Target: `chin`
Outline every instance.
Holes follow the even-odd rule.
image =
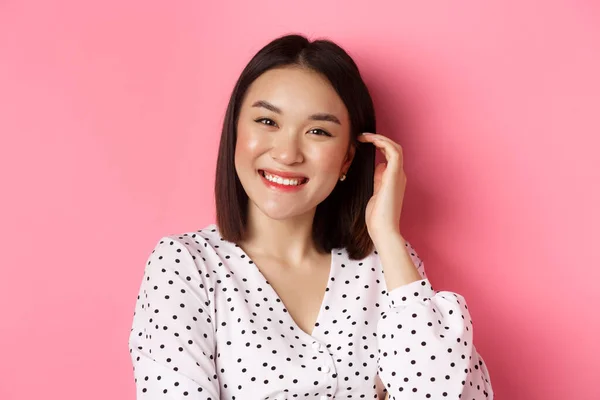
[[[271,219],[276,220],[284,220],[296,217],[300,215],[304,214],[304,212],[293,211],[288,208],[280,206],[273,207],[269,207],[261,208],[262,213]]]
[[[260,203],[254,202],[254,207],[258,209],[258,211],[267,217],[273,220],[283,221],[288,219],[300,217],[310,212],[311,211],[311,207],[299,209],[283,203],[271,200],[266,202]]]

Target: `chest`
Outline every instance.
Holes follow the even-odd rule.
[[[239,263],[224,260],[224,269],[218,270],[220,283],[215,292],[217,354],[215,361],[223,398],[282,399],[309,396],[316,399],[327,395],[339,398],[383,398],[382,385],[376,385],[377,369],[377,347],[376,328],[382,301],[382,286],[377,285],[379,277],[372,265],[342,260],[338,253],[329,265],[326,258],[314,262],[313,268],[293,269],[255,257],[252,264],[247,262]],[[314,348],[314,341],[318,341],[322,346]]]
[[[255,260],[256,266],[271,286],[287,310],[289,315],[300,329],[310,335],[313,330],[318,318],[325,296],[330,275],[331,255],[310,262],[310,264],[301,268],[290,268],[269,260]]]

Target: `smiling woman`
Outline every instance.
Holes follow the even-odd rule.
[[[259,248],[262,242],[277,243],[289,255],[291,248],[303,258],[313,252],[313,258],[337,246],[346,248],[353,259],[362,259],[374,249],[367,231],[364,217],[366,205],[373,192],[375,147],[358,143],[357,138],[363,131],[376,131],[373,103],[356,65],[346,52],[331,41],[319,40],[311,42],[299,35],[289,35],[273,41],[258,52],[243,70],[233,90],[224,121],[217,164],[215,192],[217,223],[225,239],[243,246]],[[288,191],[277,185],[266,186],[261,171],[265,170],[275,179],[297,176],[308,178],[299,189]],[[273,225],[281,225],[278,221],[286,221],[284,225],[302,229],[294,229],[294,238],[277,230]],[[260,234],[255,240],[258,225],[272,237],[288,237],[287,242],[275,241]]]
[[[291,66],[282,66],[265,71],[249,87],[241,104],[237,127],[237,135],[234,161],[237,175],[244,191],[253,200],[249,203],[247,220],[251,224],[263,219],[263,215],[270,219],[281,220],[291,218],[305,225],[313,220],[313,213],[334,189],[341,174],[348,170],[353,159],[355,144],[351,143],[350,122],[347,109],[336,92],[321,74],[305,67]],[[289,179],[294,177],[300,178],[291,187]],[[264,178],[258,171],[269,171],[269,176]],[[236,241],[225,232],[225,238]],[[274,190],[265,190],[265,182],[267,187]]]
[[[356,65],[344,50],[329,40],[311,41],[297,34],[275,39],[256,54],[243,71],[234,88],[223,124],[215,182],[217,222],[196,231],[163,236],[149,255],[136,306],[129,343],[139,399],[291,399],[300,397],[323,400],[331,398],[382,399],[390,392],[392,399],[494,399],[487,367],[474,347],[471,317],[464,298],[452,292],[434,292],[416,250],[395,230],[400,213],[395,208],[405,182],[399,145],[379,134],[360,136],[362,132],[375,132],[375,115],[371,98]],[[383,151],[389,163],[375,167],[375,147]]]

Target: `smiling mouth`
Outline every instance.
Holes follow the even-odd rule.
[[[291,186],[299,186],[304,184],[308,182],[309,178],[291,178],[297,180],[299,183],[296,185],[288,185]],[[259,174],[264,178],[268,180],[269,180],[266,176],[264,170],[258,170]],[[277,184],[279,183],[275,181],[274,181],[268,181]],[[284,179],[291,179],[289,178],[288,178],[278,177]]]

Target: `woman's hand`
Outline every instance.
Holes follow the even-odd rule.
[[[373,133],[359,135],[358,140],[363,143],[371,143],[384,153],[387,162],[378,164],[375,169],[374,178],[374,193],[367,205],[365,217],[369,234],[374,243],[390,234],[400,234],[400,220],[407,179],[403,167],[403,154],[401,146],[385,136]]]

